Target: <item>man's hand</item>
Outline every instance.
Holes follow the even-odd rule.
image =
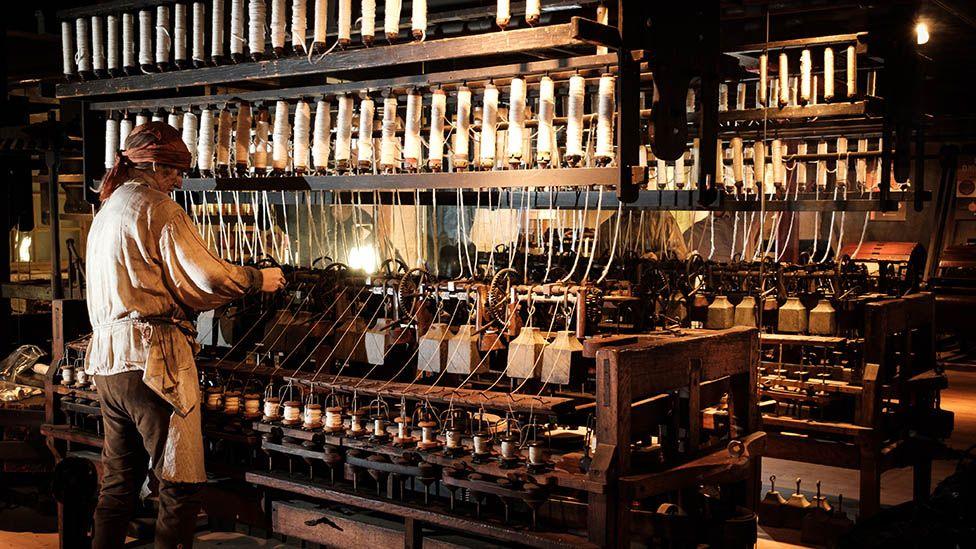
[[[265,268],[260,270],[262,277],[262,285],[261,290],[264,292],[272,293],[284,288],[286,282],[283,274],[280,268],[275,267],[271,268]]]

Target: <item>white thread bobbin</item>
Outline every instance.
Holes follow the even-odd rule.
[[[489,83],[485,86],[484,91],[482,109],[481,139],[480,156],[480,167],[483,169],[490,169],[494,167],[496,158],[496,138],[497,114],[499,94],[499,90],[494,85]]]
[[[718,105],[718,112],[724,112],[728,111],[729,105],[729,91],[728,84],[724,83],[719,84]]]
[[[514,167],[523,163],[523,135],[525,131],[526,89],[525,80],[517,77],[512,79],[510,85],[509,100],[508,123],[507,156],[508,163]]]
[[[276,56],[280,56],[284,53],[286,41],[286,0],[271,0],[271,4],[272,8],[271,13],[271,44],[273,51]]]
[[[585,79],[579,75],[573,75],[569,81],[569,90],[566,134],[567,136],[565,157],[568,163],[573,166],[578,165],[583,157],[582,140],[585,91]]]
[[[135,18],[132,13],[122,13],[121,37],[122,43],[122,62],[125,69],[131,72],[138,66],[136,45]]]
[[[294,150],[294,169],[297,174],[305,173],[308,169],[310,144],[309,143],[311,116],[309,103],[301,99],[296,105],[294,117],[294,134],[293,138]]]
[[[399,24],[402,6],[401,0],[385,0],[384,21],[384,32],[388,40],[393,41],[399,36]]]
[[[779,55],[778,71],[779,79],[779,106],[782,107],[787,106],[790,102],[790,84],[788,64],[788,54],[783,50]]]
[[[746,110],[747,87],[744,82],[739,82],[736,87],[736,110]]]
[[[743,170],[744,164],[744,154],[743,141],[741,137],[736,136],[732,138],[731,142],[732,154],[732,176],[737,188],[741,189],[744,184],[744,174]]]
[[[198,155],[198,167],[203,175],[211,174],[213,170],[214,150],[214,122],[212,109],[207,107],[201,110],[199,122]]]
[[[360,102],[357,160],[358,165],[361,170],[371,170],[373,166],[374,150],[373,139],[373,135],[375,115],[375,102],[368,96],[364,96]]]
[[[99,16],[92,16],[91,20],[92,46],[92,59],[93,69],[96,74],[103,75],[107,73],[106,65],[107,61],[105,51],[105,20]]]
[[[856,182],[862,190],[866,188],[867,182],[867,158],[862,155],[868,151],[868,139],[859,139],[857,145],[857,152],[862,154],[858,156],[855,165],[855,174]]]
[[[496,23],[500,28],[504,29],[509,25],[511,18],[510,0],[496,0]]]
[[[469,166],[470,142],[470,119],[472,103],[472,94],[470,89],[465,86],[460,86],[457,92],[457,101],[456,110],[455,129],[453,137],[453,149],[452,164],[456,170],[461,170],[465,169]]]
[[[135,120],[135,126],[137,127],[148,123],[151,119],[143,112],[141,112],[136,115]]]
[[[375,39],[376,4],[376,0],[362,0],[361,7],[361,16],[360,31],[362,42],[367,46],[372,45]]]
[[[539,94],[539,105],[536,158],[538,164],[544,167],[549,165],[552,160],[555,146],[555,136],[553,124],[555,113],[554,81],[548,76],[543,76],[540,81]]]
[[[343,47],[348,46],[351,42],[352,14],[352,0],[338,0],[338,5],[337,24],[338,30],[337,34],[338,44]]]
[[[807,187],[807,162],[797,161],[795,162],[796,170],[796,179],[798,187],[804,189]],[[801,156],[807,154],[808,150],[808,144],[804,141],[800,141],[797,145],[797,155]]]
[[[608,164],[614,159],[613,134],[613,129],[615,105],[615,77],[607,74],[600,77],[598,92],[598,105],[596,135],[596,146],[595,155],[597,162],[604,165]]]
[[[260,107],[255,117],[254,150],[252,161],[255,173],[261,175],[266,173],[268,165],[269,139],[271,130],[270,115],[270,111],[264,107]]]
[[[164,118],[162,114],[162,111],[156,111],[152,113],[152,118],[150,119],[154,122],[163,122]]]
[[[132,120],[126,116],[122,116],[124,117],[120,120],[119,143],[119,150],[121,151],[126,149],[126,141],[134,126]]]
[[[257,60],[262,58],[265,52],[267,16],[265,0],[249,0],[248,9],[248,50],[252,59]]]
[[[823,189],[827,188],[827,161],[821,158],[817,161],[816,170],[816,184],[818,188]],[[818,142],[817,149],[817,155],[826,155],[828,152],[828,143],[822,140]]]
[[[762,140],[758,139],[753,143],[753,169],[755,180],[760,184],[765,181],[766,151],[765,143]]]
[[[66,76],[70,77],[76,74],[77,65],[75,59],[75,48],[74,25],[71,21],[63,20],[61,24],[62,54],[63,72]]]
[[[824,99],[828,102],[834,98],[835,94],[835,69],[834,52],[831,47],[826,47],[824,51]]]
[[[167,116],[167,124],[175,129],[180,130],[182,129],[182,117],[179,113],[174,110],[170,112]]]
[[[290,133],[289,114],[289,106],[286,101],[280,100],[276,102],[276,104],[273,126],[272,147],[272,168],[274,172],[282,173],[286,171],[289,166],[289,137]]]
[[[338,108],[336,128],[335,161],[337,171],[344,171],[350,169],[351,155],[351,147],[354,101],[351,95],[346,94],[338,97]]]
[[[248,41],[248,32],[245,27],[245,15],[244,0],[231,0],[229,47],[229,51],[232,58],[238,61],[243,60],[244,56],[245,47]]]
[[[395,135],[397,123],[396,119],[397,101],[396,97],[392,94],[384,98],[381,134],[380,161],[380,168],[385,171],[393,171],[396,167],[396,151],[397,145]]]
[[[120,134],[119,121],[111,116],[107,116],[105,126],[105,139],[104,162],[104,166],[106,170],[110,170],[114,166],[119,149],[119,142]]]
[[[120,71],[122,67],[120,56],[120,23],[119,18],[116,14],[111,14],[106,17],[107,33],[107,69],[112,73],[116,73]]]
[[[759,72],[757,96],[757,101],[760,106],[766,106],[768,103],[768,54],[764,51],[759,57]]]
[[[220,62],[223,58],[225,54],[224,43],[224,20],[225,16],[224,5],[224,0],[212,0],[211,50],[211,59],[215,62]]]
[[[846,186],[848,177],[849,160],[848,141],[846,137],[841,136],[837,138],[836,145],[836,152],[838,156],[836,163],[836,185],[841,187]]]
[[[774,186],[778,189],[782,189],[785,184],[785,178],[786,174],[783,160],[784,148],[782,141],[779,139],[773,139],[771,143],[772,155],[772,165]]]
[[[76,49],[74,58],[78,72],[84,74],[91,73],[93,69],[92,64],[91,48],[90,44],[91,38],[89,26],[89,21],[87,17],[81,17],[75,20],[75,29]]]
[[[291,44],[296,53],[300,54],[304,54],[306,50],[307,18],[307,7],[306,0],[292,0],[291,23]]]
[[[233,126],[233,120],[231,111],[226,107],[221,109],[218,117],[217,128],[216,163],[217,170],[226,170],[230,164],[230,159],[231,141]]]
[[[202,66],[206,59],[205,40],[205,31],[206,9],[204,2],[200,1],[195,1],[192,6],[192,59],[195,66]]]
[[[150,10],[145,9],[139,11],[139,42],[138,59],[139,63],[144,69],[154,63],[155,55],[152,42],[153,34],[153,16]]]
[[[155,61],[158,67],[164,68],[169,65],[172,42],[169,29],[170,25],[170,14],[169,7],[164,5],[157,6],[155,32]]]
[[[525,10],[525,20],[528,25],[537,25],[541,18],[541,4],[540,0],[527,0]]]
[[[422,101],[422,96],[414,90],[409,93],[407,97],[403,155],[403,159],[406,169],[413,171],[418,170],[422,164],[421,131]]]
[[[187,17],[186,4],[181,2],[174,5],[173,18],[173,35],[172,39],[173,61],[180,67],[185,66],[187,59]]]
[[[313,23],[313,38],[312,51],[317,54],[325,50],[326,46],[327,34],[328,0],[315,0],[314,6]]]
[[[810,49],[802,49],[800,59],[800,91],[799,95],[800,103],[805,105],[811,101],[813,91],[812,86],[812,61]]]
[[[855,46],[852,44],[847,47],[846,80],[847,97],[852,98],[858,96],[857,77],[857,59]]]
[[[659,190],[663,190],[668,188],[667,162],[664,159],[656,158],[655,181]]]
[[[673,179],[675,188],[680,190],[684,188],[686,184],[685,153],[683,153],[675,160],[674,167],[674,175]]]
[[[725,162],[726,154],[723,140],[717,138],[716,143],[716,174],[715,176],[716,184],[724,184],[728,190],[734,189],[734,181],[730,183],[727,176]],[[693,184],[697,186],[700,181],[700,162],[696,154],[695,164],[695,168],[693,172]]]
[[[444,138],[444,134],[446,115],[446,94],[442,89],[437,89],[432,92],[431,97],[430,131],[428,141],[428,166],[433,171],[441,171],[443,168],[444,146],[445,142]]]
[[[329,101],[322,99],[317,101],[313,134],[312,154],[313,160],[313,166],[319,174],[327,172],[330,152],[331,116],[331,105]]]
[[[196,115],[191,112],[186,112],[183,114],[182,131],[182,139],[188,150],[191,154],[191,159],[190,168],[196,167],[197,163],[198,149],[197,151],[198,141],[199,120]]]
[[[417,40],[422,40],[425,38],[427,29],[427,0],[413,0],[412,5],[411,30],[413,38]]]
[[[252,113],[251,105],[246,102],[241,102],[238,106],[235,131],[235,163],[239,176],[246,172],[249,163],[251,139]]]

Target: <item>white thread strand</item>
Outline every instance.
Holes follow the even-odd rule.
[[[174,5],[173,34],[173,57],[175,62],[180,63],[187,61],[187,19],[186,4],[182,3],[178,3]]]
[[[784,51],[779,54],[779,65],[778,69],[779,81],[778,85],[779,97],[779,104],[782,108],[790,103],[790,84],[788,64],[788,54]]]
[[[224,42],[224,20],[225,16],[224,5],[224,0],[212,0],[211,48],[211,59],[217,59],[221,58],[225,55]]]
[[[139,13],[139,47],[138,56],[139,64],[143,66],[152,65],[154,61],[154,53],[152,41],[153,35],[153,16],[151,11],[142,9]]]
[[[375,104],[373,100],[367,96],[360,101],[359,114],[358,149],[357,154],[358,166],[362,169],[371,170],[373,166],[374,149],[373,142],[373,135],[375,115]]]
[[[757,96],[757,101],[760,106],[766,106],[768,102],[768,54],[764,51],[759,58],[759,72]]]
[[[785,170],[783,161],[784,147],[780,139],[773,139],[771,144],[772,154],[772,166],[774,183],[777,187],[782,186],[785,182]]]
[[[425,38],[427,29],[427,0],[413,0],[412,5],[411,27],[412,35],[416,40],[421,40]]]
[[[271,16],[271,44],[273,49],[276,53],[284,51],[286,40],[286,0],[271,0],[272,9]]]
[[[313,164],[317,171],[322,172],[327,171],[330,151],[331,115],[331,104],[325,100],[318,100],[316,107],[315,120],[313,134],[313,144],[312,148]]]
[[[858,94],[857,85],[857,65],[856,50],[854,45],[848,45],[847,50],[846,77],[846,90],[848,98],[853,98]]]
[[[193,3],[192,20],[192,60],[196,63],[201,63],[206,59],[205,44],[205,30],[206,8],[204,2],[198,1]]]
[[[217,169],[228,167],[230,163],[230,159],[231,139],[233,127],[233,118],[230,110],[225,107],[220,112],[218,117],[217,130],[216,165]]]
[[[595,155],[598,161],[609,162],[614,159],[613,140],[613,128],[615,104],[615,77],[611,75],[602,75],[599,82],[598,101],[596,150]]]
[[[496,23],[500,28],[505,29],[510,22],[511,18],[510,0],[497,0],[496,5]]]
[[[155,61],[157,65],[165,65],[169,62],[171,46],[172,46],[171,39],[169,32],[170,20],[170,12],[168,6],[161,5],[157,7],[155,33],[156,48],[155,51]]]
[[[422,162],[421,137],[422,96],[418,93],[414,91],[408,94],[406,107],[405,131],[403,152],[404,162],[408,169],[415,170],[421,166]]]
[[[90,44],[91,38],[89,27],[89,21],[87,17],[82,17],[75,20],[75,29],[76,49],[74,59],[79,73],[86,73],[92,71],[92,63],[91,48]]]
[[[269,138],[271,129],[269,109],[260,108],[255,119],[255,144],[252,159],[255,173],[260,175],[266,172],[268,164]]]
[[[236,134],[235,143],[235,165],[245,168],[249,165],[252,118],[252,109],[249,103],[243,102],[238,105],[235,133]]]
[[[120,22],[118,16],[114,14],[111,14],[106,17],[107,33],[107,67],[109,71],[117,71],[121,69],[120,54]]]
[[[299,101],[296,106],[294,118],[294,135],[293,139],[294,147],[294,167],[296,172],[303,172],[307,170],[309,162],[309,140],[311,116],[309,104],[305,101]]]
[[[191,112],[187,112],[183,114],[182,133],[182,139],[188,150],[191,154],[191,159],[190,168],[197,166],[199,121],[196,115]]]
[[[834,86],[835,80],[834,51],[830,46],[824,49],[824,99],[829,102],[834,98],[835,92]]]
[[[99,16],[93,16],[91,19],[92,45],[92,51],[93,69],[97,72],[105,72],[107,61],[105,51],[105,19]]]
[[[484,169],[490,169],[495,165],[496,153],[496,132],[499,91],[493,84],[487,84],[484,90],[482,113],[480,157],[480,166]]]
[[[534,25],[538,23],[541,17],[541,4],[540,0],[527,0],[525,10],[525,20],[530,25]]]
[[[351,143],[353,116],[353,97],[350,95],[343,95],[338,98],[338,110],[336,132],[335,161],[337,169],[348,169],[351,158]]]
[[[507,157],[509,163],[515,165],[522,163],[523,159],[523,135],[525,131],[526,87],[525,81],[520,78],[513,78],[510,85],[508,122]]]
[[[338,0],[338,7],[337,22],[338,30],[337,37],[340,45],[344,46],[351,43],[352,13],[352,0]]]
[[[801,103],[805,104],[811,101],[813,92],[812,85],[812,61],[810,49],[804,49],[801,51],[800,64],[800,97]]]
[[[376,0],[362,0],[361,7],[361,35],[363,43],[369,45],[374,41],[375,37],[376,5]]]
[[[276,101],[275,114],[273,124],[272,149],[272,167],[274,171],[284,172],[288,168],[289,162],[289,146],[288,139],[290,134],[289,113],[289,104],[285,101]]]
[[[198,166],[202,172],[212,172],[213,168],[214,146],[214,128],[213,111],[209,108],[205,108],[201,110],[199,122],[198,157]]]
[[[265,51],[267,17],[265,0],[249,0],[248,11],[248,51],[252,57],[259,57],[263,55]]]
[[[137,60],[136,47],[135,18],[132,13],[123,13],[122,18],[121,41],[122,39],[122,60],[124,68],[135,68],[138,64]]]
[[[110,116],[106,118],[105,133],[104,166],[106,170],[110,170],[114,166],[119,148],[119,121]]]
[[[736,136],[732,138],[731,142],[732,154],[732,176],[734,181],[737,186],[742,187],[744,183],[744,155],[743,142],[741,137]]]
[[[435,171],[441,171],[443,166],[444,148],[445,139],[444,134],[446,114],[446,95],[443,90],[433,90],[431,97],[430,130],[428,141],[428,164],[431,169]]]
[[[567,124],[566,131],[567,136],[565,156],[571,164],[576,164],[583,156],[582,140],[585,91],[585,81],[582,76],[574,75],[569,79],[569,90]]]
[[[536,158],[538,164],[545,166],[549,165],[552,160],[555,143],[555,134],[553,124],[555,109],[554,83],[547,75],[540,80],[539,95],[539,105]]]
[[[384,21],[384,32],[388,40],[395,40],[399,34],[399,24],[402,6],[401,0],[385,0]]]
[[[397,100],[395,96],[391,95],[384,99],[382,124],[381,131],[380,166],[384,171],[391,171],[395,168],[396,156],[396,141],[395,137]]]
[[[315,0],[314,7],[313,40],[313,46],[319,44],[323,46],[326,44],[327,36],[328,0]]]
[[[244,0],[231,0],[230,29],[230,45],[229,49],[231,56],[240,57],[244,55],[245,47],[248,41],[247,32],[245,28],[245,15]]]
[[[132,120],[127,117],[123,117],[120,122],[119,137],[119,151],[125,150],[126,146],[125,145],[127,139],[133,128]]]
[[[70,76],[76,74],[75,50],[74,27],[73,23],[69,21],[61,21],[62,54],[63,74]]]
[[[297,53],[304,53],[306,49],[307,19],[307,7],[306,0],[292,0],[291,35],[291,44]]]
[[[753,168],[754,176],[757,188],[764,189],[764,185],[766,180],[765,167],[766,150],[764,141],[758,140],[753,144]]]
[[[455,169],[466,169],[469,164],[470,140],[470,119],[472,103],[472,95],[470,89],[465,86],[458,88],[457,97],[457,107],[455,125],[456,125],[453,137],[453,150],[452,163]]]

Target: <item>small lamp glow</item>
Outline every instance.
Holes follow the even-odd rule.
[[[369,245],[363,245],[352,248],[349,252],[348,259],[349,267],[355,270],[361,270],[367,273],[374,273],[378,267],[379,259],[378,254],[375,248]]]
[[[929,42],[930,36],[928,25],[924,22],[918,22],[915,27],[916,39],[918,45],[922,45]]]
[[[20,240],[18,247],[18,255],[19,261],[24,262],[31,262],[31,251],[32,239],[31,235],[26,235]]]

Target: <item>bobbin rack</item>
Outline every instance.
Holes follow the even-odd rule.
[[[133,125],[160,119],[180,129],[195,161],[175,197],[191,214],[205,241],[228,260],[261,266],[282,264],[290,284],[280,295],[246,298],[198,319],[207,463],[261,494],[255,525],[310,541],[348,545],[329,524],[362,539],[372,536],[411,547],[449,531],[488,543],[536,546],[627,546],[631,539],[681,545],[750,546],[755,542],[760,463],[768,438],[761,429],[759,368],[765,283],[734,289],[754,300],[746,314],[710,323],[711,308],[730,309],[699,284],[706,277],[658,249],[664,264],[646,258],[637,240],[618,240],[622,217],[672,209],[753,213],[886,211],[929,201],[920,161],[909,169],[925,138],[910,92],[890,85],[911,75],[912,55],[885,31],[736,43],[720,35],[722,3],[690,2],[670,7],[635,1],[550,0],[521,2],[414,1],[402,15],[400,2],[285,0],[119,1],[61,11],[66,82],[56,88],[59,98],[83,103],[85,181],[92,185],[111,166]],[[480,250],[456,227],[457,268],[430,267],[419,243],[380,244],[380,210],[390,206],[393,212],[453,207],[460,228],[471,210],[513,210],[524,216],[510,245]],[[71,416],[97,417],[97,393],[68,373],[46,433],[53,439],[96,444],[98,431]],[[617,212],[613,240],[579,221],[529,224],[529,209],[565,212],[582,221],[589,210]],[[346,265],[360,247],[345,243],[347,223],[352,240],[367,225],[386,256],[371,274]],[[752,271],[761,282],[777,271],[758,257],[776,231],[748,243],[756,258],[708,268]],[[359,509],[354,517],[315,506],[325,501]],[[81,347],[65,353],[61,371],[77,361]]]

